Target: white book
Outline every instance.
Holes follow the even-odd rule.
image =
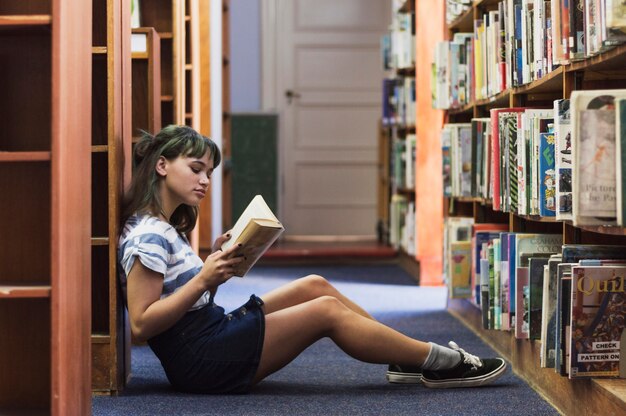
[[[271,210],[261,195],[256,195],[243,212],[231,230],[231,238],[222,244],[222,249],[225,250],[237,244],[241,244],[240,248],[236,250],[235,255],[244,257],[244,260],[235,266],[235,275],[241,277],[245,275],[259,259],[284,231],[284,227]]]
[[[570,104],[572,127],[573,173],[573,217],[574,225],[617,225],[616,221],[615,140],[615,99],[620,98],[626,98],[626,89],[619,90],[588,90],[571,92]]]

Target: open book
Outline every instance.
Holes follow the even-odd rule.
[[[242,244],[242,246],[236,253],[237,256],[244,256],[245,260],[237,264],[235,268],[235,275],[243,277],[280,235],[284,230],[283,226],[273,213],[261,195],[256,195],[243,212],[235,224],[231,232],[231,238],[222,245],[222,249],[227,249],[236,244]]]

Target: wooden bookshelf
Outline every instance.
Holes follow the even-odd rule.
[[[0,252],[0,414],[89,414],[91,410],[90,380],[90,298],[82,295],[91,291],[88,276],[90,265],[89,244],[90,204],[89,191],[91,171],[89,143],[84,139],[91,126],[91,92],[89,88],[75,88],[76,85],[91,85],[91,6],[89,2],[72,2],[65,0],[37,1],[6,0],[0,6],[0,55],[2,59],[2,75],[0,79],[0,117],[4,121],[0,139],[0,188],[5,196],[0,221],[0,235],[7,236]]]
[[[200,91],[201,73],[200,59],[201,55],[199,39],[200,35],[200,6],[202,2],[198,0],[145,0],[140,3],[141,26],[155,28],[160,40],[161,110],[161,127],[172,124],[187,125],[200,131],[200,116],[202,96]],[[189,236],[192,247],[197,251],[199,246],[198,226]]]
[[[93,120],[91,140],[92,181],[91,186],[91,236],[90,255],[92,260],[90,273],[91,277],[92,380],[91,387],[94,392],[101,394],[117,394],[123,390],[130,373],[130,366],[128,324],[124,312],[124,306],[117,274],[117,240],[122,192],[130,177],[131,111],[131,91],[130,0],[93,0],[92,73],[92,116]]]
[[[398,245],[397,250],[399,254],[398,263],[417,279],[419,279],[419,266],[418,261],[414,253],[407,253],[400,243],[391,241],[393,235],[391,210],[392,198],[400,196],[404,197],[408,203],[415,203],[416,196],[415,187],[399,186],[394,175],[394,165],[392,159],[398,160],[395,146],[403,142],[408,143],[407,136],[416,134],[416,127],[411,118],[406,121],[399,122],[395,120],[381,120],[378,124],[378,170],[377,193],[377,221],[376,226],[378,243]],[[406,62],[390,68],[385,68],[386,74],[385,78],[392,78],[400,82],[409,79],[413,81],[412,88],[412,94],[417,95],[415,90],[416,70],[415,62]],[[406,0],[398,10],[392,10],[392,19],[396,19],[400,14],[410,17],[412,34],[415,35],[415,13],[416,5],[414,0]],[[383,97],[383,100],[388,100],[388,97]],[[415,166],[412,166],[413,172],[415,172]],[[411,160],[404,163],[412,163]]]
[[[161,42],[158,34],[154,28],[150,27],[134,28],[131,36],[137,37],[138,49],[132,51],[132,134],[134,138],[140,137],[140,129],[155,135],[162,128],[161,115],[161,77],[160,72],[161,68],[160,49]]]
[[[626,379],[592,379],[570,380],[555,373],[554,369],[540,368],[539,361],[540,341],[516,339],[510,331],[483,330],[479,308],[466,300],[449,300],[448,310],[512,363],[513,371],[522,377],[563,414],[626,414]],[[538,108],[552,108],[554,99],[568,98],[573,90],[608,88],[626,88],[626,45],[621,45],[586,59],[560,66],[543,77],[528,84],[508,89],[494,96],[469,104],[460,109],[446,111],[447,122],[467,122],[476,117],[488,117],[490,108],[520,106],[532,106]],[[626,228],[610,226],[576,227],[569,221],[558,221],[553,218],[547,218],[494,211],[490,201],[470,198],[444,198],[444,216],[472,216],[476,223],[494,222],[506,224],[511,232],[559,233],[563,235],[563,244],[599,244],[626,245]],[[462,31],[473,31],[472,21],[486,11],[497,9],[498,0],[483,0],[475,3],[471,9],[445,29],[450,37],[452,33]]]

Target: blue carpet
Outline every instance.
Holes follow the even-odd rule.
[[[124,393],[117,397],[93,397],[93,415],[408,415],[559,415],[554,409],[509,369],[493,386],[471,389],[435,390],[421,386],[390,385],[385,380],[386,366],[361,363],[345,355],[330,341],[325,339],[312,346],[287,367],[267,378],[246,395],[195,395],[176,392],[170,387],[158,361],[148,347],[134,347],[132,351],[132,379]],[[410,276],[397,266],[379,266],[275,267],[257,266],[248,277],[231,281],[219,290],[216,301],[230,311],[246,301],[251,293],[261,295],[293,278],[312,273],[321,274],[330,280],[345,294],[363,306],[379,320],[410,336],[444,345],[452,339],[469,352],[482,356],[495,356],[494,352],[469,330],[445,311],[445,292],[444,288],[418,287]]]

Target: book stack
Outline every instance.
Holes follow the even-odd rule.
[[[555,99],[552,108],[537,109],[524,107],[496,108],[490,110],[490,118],[473,118],[470,123],[456,123],[444,125],[441,136],[444,178],[444,196],[492,199],[493,210],[513,213],[524,216],[554,217],[558,220],[572,220],[575,226],[624,225],[626,220],[624,197],[626,190],[623,165],[626,159],[626,109],[624,104],[626,89],[574,91],[569,99]]]
[[[487,223],[474,225],[473,218],[449,217],[446,222],[444,258],[449,298],[467,298],[481,309],[483,328],[511,332],[516,339],[537,340],[540,350],[539,365],[571,379],[590,377],[626,377],[626,367],[626,246],[563,244],[563,236],[559,234],[544,234],[507,232],[508,224]]]
[[[626,9],[620,0],[582,0],[574,2],[567,0],[540,1],[536,0],[503,0],[497,3],[497,9],[484,11],[473,21],[473,33],[455,33],[452,41],[443,41],[436,49],[433,60],[434,74],[437,79],[433,83],[433,108],[453,109],[465,103],[458,96],[464,93],[471,101],[486,99],[510,88],[524,85],[544,77],[558,67],[602,53],[626,41]],[[449,17],[458,17],[467,5],[462,2],[453,2]]]

